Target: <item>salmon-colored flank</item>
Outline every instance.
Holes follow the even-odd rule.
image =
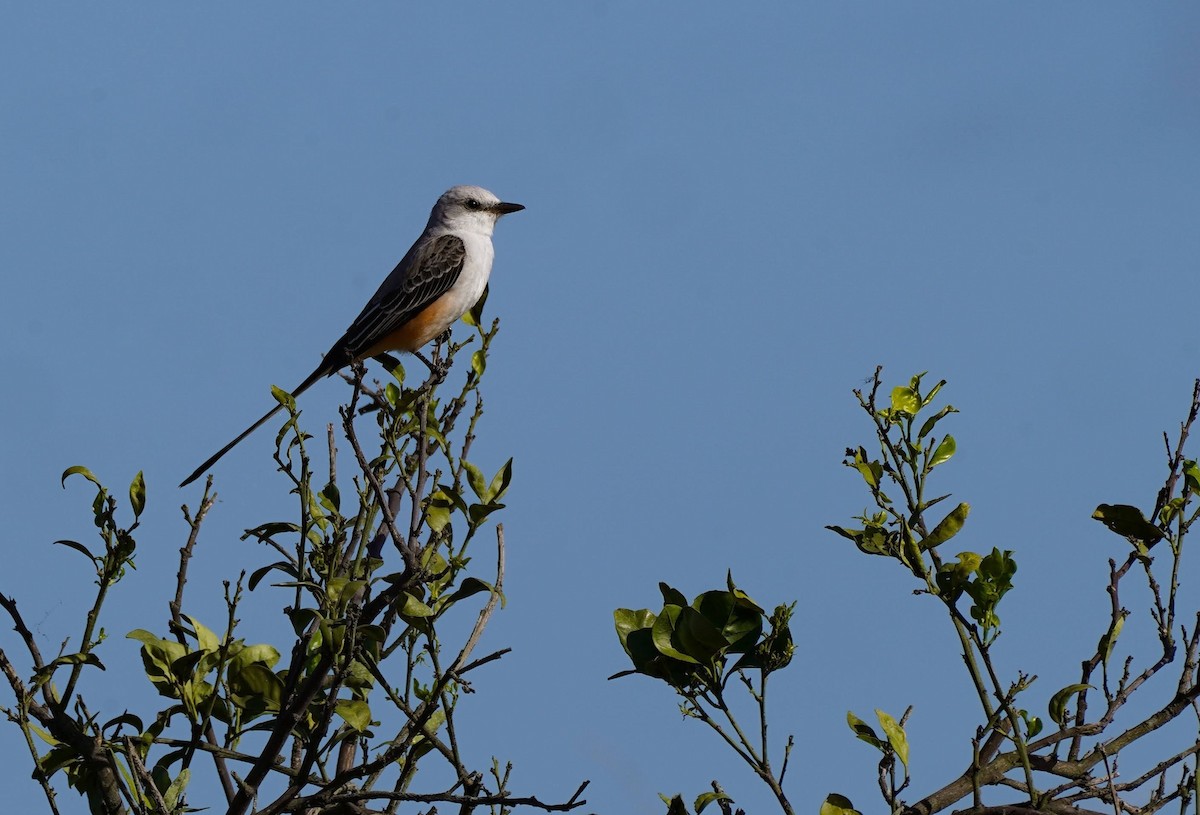
[[[455,312],[454,298],[447,293],[429,305],[398,329],[379,339],[376,343],[360,354],[359,359],[365,359],[387,351],[417,351],[440,334],[456,320],[460,315]]]

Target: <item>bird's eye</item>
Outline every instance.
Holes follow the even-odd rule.
[[[467,208],[471,210],[480,210],[482,207],[481,202],[474,198],[468,198],[465,203]]]

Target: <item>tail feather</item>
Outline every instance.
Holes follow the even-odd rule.
[[[187,486],[207,471],[235,446],[276,415],[283,408],[283,404],[278,404],[205,461],[180,483],[180,488]],[[297,397],[306,390],[319,379],[330,374],[335,370],[322,365],[311,374],[298,386],[292,392],[292,396]]]

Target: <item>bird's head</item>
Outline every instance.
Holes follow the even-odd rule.
[[[439,198],[431,213],[428,227],[445,229],[449,231],[469,231],[491,235],[497,220],[503,215],[524,209],[523,205],[504,202],[491,192],[478,186],[460,185],[451,188]]]

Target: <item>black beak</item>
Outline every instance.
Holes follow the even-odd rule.
[[[520,204],[514,203],[501,202],[493,205],[492,209],[500,215],[510,214],[525,209],[525,206]]]

